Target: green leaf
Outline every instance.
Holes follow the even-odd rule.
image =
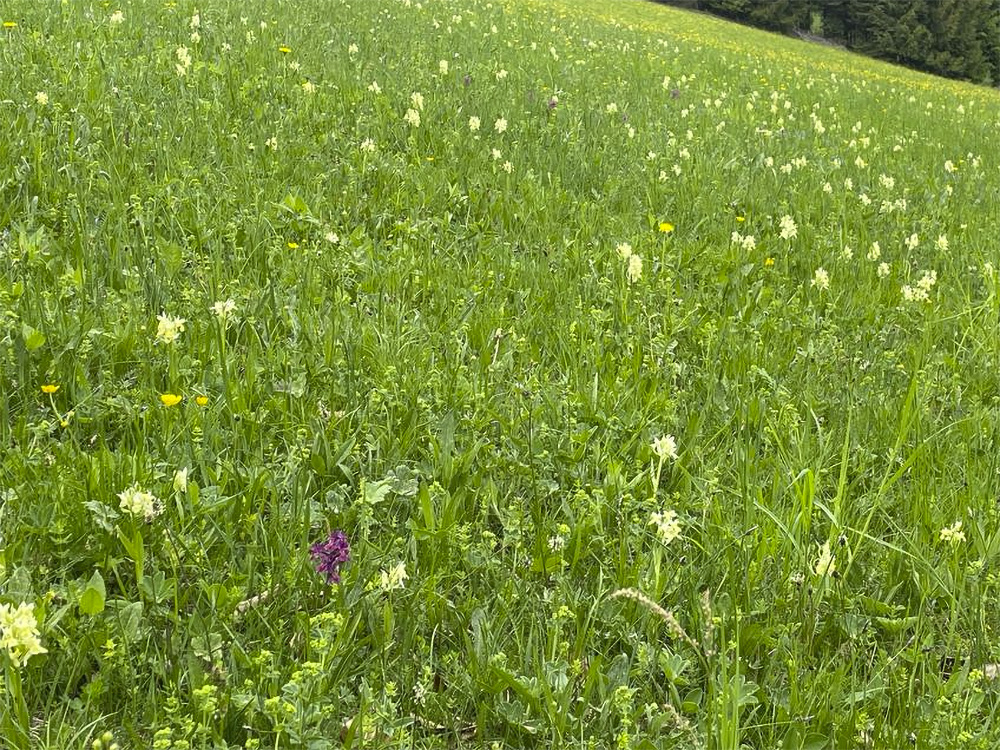
[[[83,503],[84,507],[89,510],[95,523],[106,532],[112,532],[114,529],[114,522],[120,517],[120,513],[113,507],[97,500],[91,500]]]
[[[385,480],[393,493],[401,497],[411,498],[417,495],[419,487],[418,479],[407,466],[401,465],[394,470],[390,470],[387,475]]]
[[[104,611],[106,599],[106,592],[104,580],[99,571],[95,571],[79,599],[79,607],[82,614],[90,616],[94,616]]]
[[[363,495],[365,503],[372,505],[380,503],[389,495],[391,491],[390,483],[387,479],[377,482],[365,482]]]
[[[27,566],[19,566],[10,577],[7,581],[4,593],[9,597],[16,600],[27,601],[33,598],[31,575]]]
[[[435,532],[436,526],[436,519],[432,500],[429,492],[426,486],[420,489],[418,494],[424,523],[424,530],[431,533]]]
[[[326,466],[324,458],[321,454],[315,452],[310,455],[310,464],[314,472],[319,475],[322,475],[326,473]]]
[[[677,683],[688,666],[688,662],[684,658],[677,654],[671,654],[666,651],[662,651],[659,656],[659,665],[665,677],[671,682]]]
[[[562,569],[564,565],[564,561],[560,553],[535,555],[532,561],[531,568],[532,572],[550,574]]]
[[[119,636],[127,643],[133,643],[138,640],[141,634],[143,607],[142,602],[130,602],[122,600],[114,600],[108,603],[108,609],[111,619],[117,622]]]
[[[291,194],[287,194],[281,204],[284,208],[294,213],[301,214],[306,214],[310,213],[308,206],[300,196]]]
[[[160,257],[169,276],[175,275],[184,266],[184,257],[183,248],[177,243],[164,240],[161,238],[157,244],[157,249]]]
[[[36,350],[45,344],[46,338],[43,333],[25,323],[22,323],[22,335],[25,347],[30,351]]]
[[[911,629],[917,625],[919,621],[918,616],[910,616],[901,618],[875,617],[875,623],[889,635],[894,636],[898,636],[902,631]]]
[[[205,635],[194,636],[191,641],[191,646],[195,656],[207,662],[216,662],[222,659],[223,653],[223,640],[220,634],[213,632]]]
[[[118,536],[126,552],[134,560],[136,571],[136,577],[141,581],[143,577],[143,570],[145,554],[143,537],[140,530],[136,529],[134,537],[127,536],[119,526],[118,531]]]
[[[822,735],[813,733],[806,736],[801,745],[801,750],[822,750],[828,746],[829,739]]]
[[[145,575],[139,585],[140,591],[144,599],[158,604],[173,596],[176,588],[176,579],[172,578],[168,580],[163,572],[157,571],[150,575]]]

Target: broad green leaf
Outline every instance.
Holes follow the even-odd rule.
[[[46,338],[43,333],[27,324],[23,323],[21,331],[25,347],[30,351],[36,350],[45,344]]]
[[[102,612],[105,608],[106,596],[105,583],[99,571],[95,571],[79,599],[79,607],[82,614],[90,616],[96,615]]]

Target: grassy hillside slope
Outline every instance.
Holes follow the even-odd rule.
[[[645,2],[584,0],[260,0],[111,4],[9,0],[0,20],[0,277],[0,666],[5,673],[0,735],[9,748],[331,748],[336,747],[991,748],[997,745],[1000,374],[1000,141],[1000,94]]]

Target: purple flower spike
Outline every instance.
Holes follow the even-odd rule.
[[[310,551],[311,556],[316,564],[316,569],[318,573],[325,575],[328,584],[340,583],[340,567],[350,561],[350,545],[345,533],[340,530],[332,531],[326,541],[316,543],[311,546]]]

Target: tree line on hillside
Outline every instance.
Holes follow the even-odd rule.
[[[675,6],[712,13],[732,20],[784,33],[805,32],[863,54],[941,75],[991,85],[1000,84],[1000,0],[658,0]]]

